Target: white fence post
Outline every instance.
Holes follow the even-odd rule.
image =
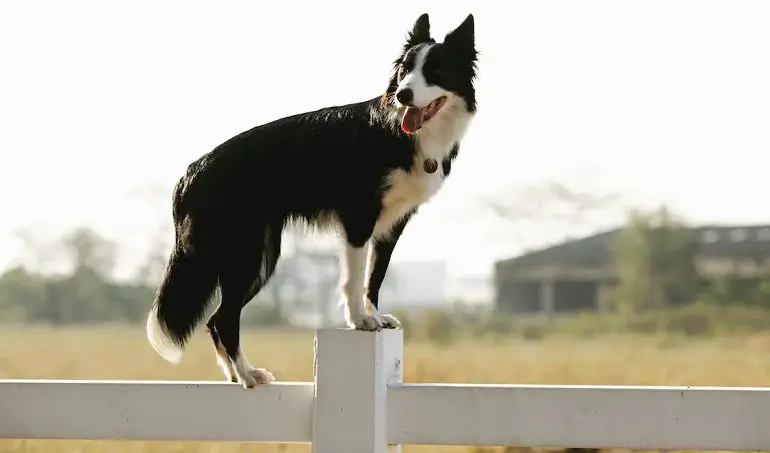
[[[400,383],[402,379],[403,336],[401,330],[385,330],[378,332],[371,332],[336,329],[317,330],[315,348],[315,395],[312,448],[312,453],[385,453],[389,451],[387,440],[387,397],[388,385]],[[400,452],[400,446],[392,446],[391,452]]]

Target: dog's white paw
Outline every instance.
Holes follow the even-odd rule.
[[[348,317],[347,323],[350,328],[355,330],[374,331],[378,331],[382,329],[396,329],[401,327],[401,323],[393,316],[389,314],[382,314],[374,312],[376,313],[365,313],[355,317]]]
[[[244,388],[248,389],[253,388],[258,385],[268,384],[276,380],[273,374],[263,368],[258,368],[256,369],[251,369],[246,373],[237,377],[238,381]]]

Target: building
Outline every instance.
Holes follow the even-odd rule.
[[[607,292],[617,281],[613,265],[613,244],[620,228],[567,242],[495,263],[494,277],[495,297],[495,308],[521,314],[544,312],[551,313],[594,310],[600,307],[607,296]],[[747,278],[770,278],[770,225],[748,226],[707,226],[695,227],[701,242],[695,264],[705,278],[732,276]]]

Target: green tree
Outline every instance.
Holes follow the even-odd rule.
[[[47,290],[44,280],[39,276],[31,273],[20,266],[8,270],[0,276],[0,321],[12,321],[41,320],[47,317]]]
[[[61,240],[61,244],[68,254],[68,259],[72,265],[73,273],[76,274],[80,271],[88,269],[105,278],[109,278],[112,273],[116,260],[116,244],[104,238],[94,231],[86,227],[79,227],[63,236]]]
[[[138,321],[145,317],[155,288],[141,282],[120,283],[113,280],[112,272],[116,259],[116,245],[90,229],[82,227],[67,233],[47,249],[55,251],[68,265],[68,271],[63,274],[42,274],[39,269],[31,269],[25,266],[17,266],[0,275],[0,321],[13,322],[44,322],[57,325],[62,324],[108,321]],[[36,241],[33,253],[39,249]],[[42,263],[39,259],[30,264]]]
[[[618,282],[616,297],[621,309],[638,312],[691,302],[696,298],[699,286],[699,278],[695,262],[699,242],[696,233],[664,206],[648,213],[632,212],[626,225],[619,233],[613,247],[614,261]]]

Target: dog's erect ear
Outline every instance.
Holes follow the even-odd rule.
[[[423,42],[433,41],[430,35],[430,30],[429,15],[426,13],[420,16],[415,22],[412,29],[407,36],[407,48]]]
[[[474,28],[474,19],[473,14],[469,14],[465,20],[455,29],[447,34],[444,41],[444,44],[466,52],[473,52],[475,48]]]

